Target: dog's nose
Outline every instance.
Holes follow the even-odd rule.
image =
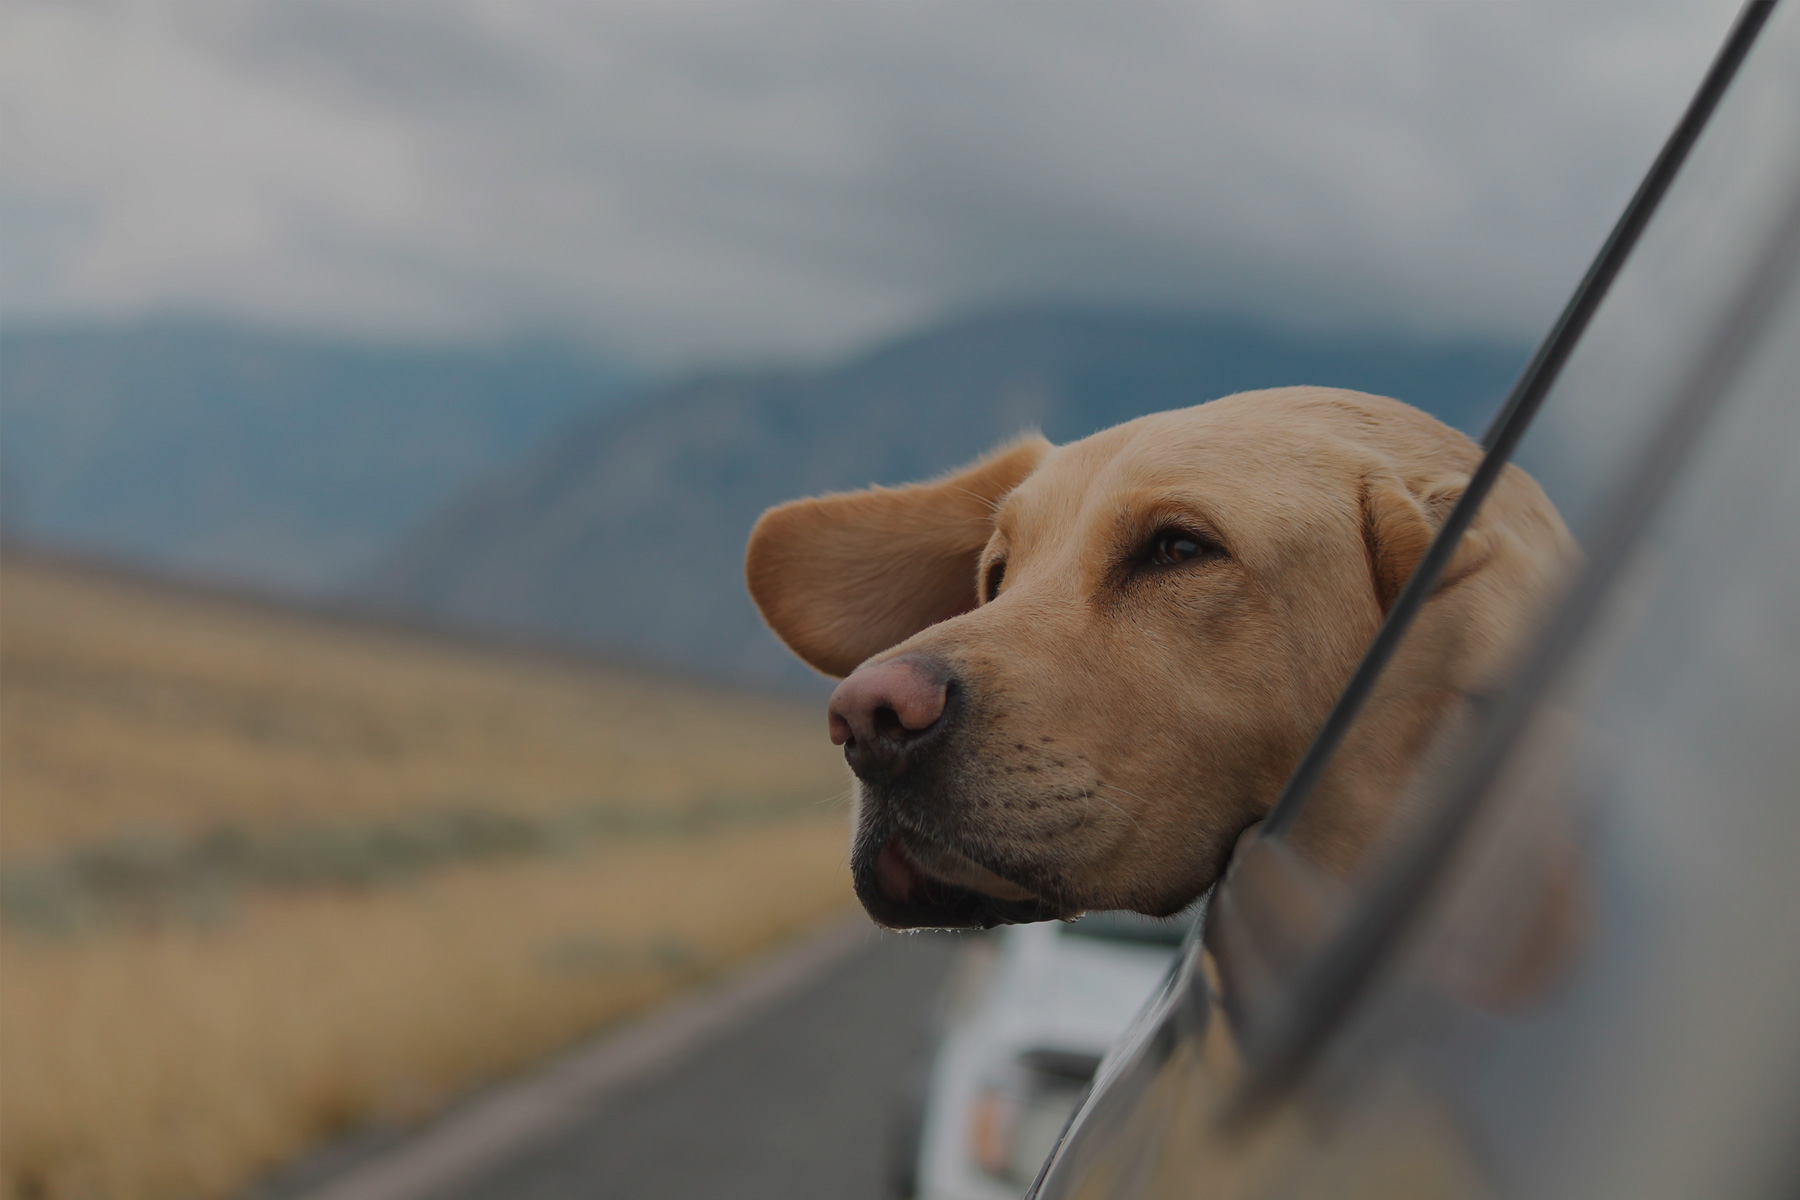
[[[859,777],[897,774],[904,765],[907,751],[938,726],[943,717],[950,688],[950,673],[937,663],[920,655],[908,655],[858,669],[838,685],[829,702],[829,720],[832,743],[844,746],[847,761]]]

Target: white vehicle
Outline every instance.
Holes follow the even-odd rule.
[[[901,1165],[896,1191],[923,1200],[1017,1200],[1030,1185],[1087,1088],[1102,1057],[1167,977],[1192,917],[1157,921],[1129,914],[1095,912],[1074,923],[1043,923],[1006,927],[973,941],[949,990],[943,1027],[916,1124],[917,1140],[909,1138],[898,1153],[917,1158]]]

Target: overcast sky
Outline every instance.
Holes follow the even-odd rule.
[[[947,311],[1012,300],[1072,299],[1241,312],[1311,325],[1535,338],[1577,278],[1691,92],[1731,20],[1735,4],[1209,3],[536,3],[531,0],[129,4],[5,1],[0,16],[0,316],[12,322],[190,313],[377,337],[574,336],[648,368],[838,354]]]

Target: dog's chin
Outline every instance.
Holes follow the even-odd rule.
[[[1065,915],[1014,882],[1003,878],[955,851],[891,833],[884,836],[859,838],[852,862],[855,890],[867,913],[879,924],[892,929],[971,929],[1055,919]]]

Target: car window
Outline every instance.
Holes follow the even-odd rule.
[[[1739,76],[1768,9],[1752,7],[1734,33],[1601,253],[1485,438],[1490,452],[1469,477],[1432,546],[1260,831],[1241,849],[1215,899],[1208,941],[1217,961],[1226,1004],[1252,1046],[1285,1021],[1296,969],[1339,933],[1351,896],[1380,880],[1421,837],[1447,774],[1478,739],[1524,652],[1593,547],[1604,497],[1614,494],[1654,428],[1669,378],[1693,357],[1757,250],[1754,231],[1767,228],[1781,156],[1745,153],[1744,138],[1767,136],[1758,126],[1781,109],[1763,94],[1770,72]],[[1481,586],[1480,565],[1526,537],[1540,544],[1506,568],[1539,572],[1496,619],[1466,624],[1454,589]],[[1345,813],[1360,818],[1359,844],[1346,851]]]
[[[1728,45],[1714,71],[1715,86],[1703,88],[1576,297],[1508,402],[1515,428],[1507,431],[1505,411],[1484,439],[1495,448],[1474,479],[1501,466],[1526,472],[1541,487],[1569,532],[1575,552],[1559,570],[1564,583],[1591,548],[1601,507],[1642,452],[1671,375],[1695,357],[1715,315],[1761,249],[1753,232],[1767,228],[1791,156],[1745,150],[1744,141],[1767,135],[1760,126],[1781,117],[1772,72],[1758,72],[1729,88],[1735,61]],[[1330,840],[1329,806],[1311,803],[1317,791],[1354,786],[1340,775],[1352,751],[1379,726],[1387,707],[1420,684],[1421,664],[1447,657],[1446,639],[1457,636],[1422,619],[1437,588],[1455,586],[1456,564],[1476,554],[1483,524],[1503,499],[1498,490],[1482,495],[1467,515],[1473,534],[1448,528],[1432,553],[1447,565],[1437,581],[1426,580],[1419,606],[1383,633],[1392,642],[1361,696],[1349,696],[1333,716],[1342,727],[1328,747],[1315,747],[1270,819],[1268,831],[1282,833],[1304,858],[1308,840]],[[1561,590],[1561,583],[1545,588],[1541,607],[1520,615],[1501,668],[1474,679],[1447,680],[1433,752],[1417,755],[1413,778],[1387,772],[1375,783],[1382,793],[1362,800],[1398,815],[1386,841],[1398,851],[1443,766],[1457,759]],[[1363,877],[1380,869],[1385,857],[1371,853],[1361,865]]]

